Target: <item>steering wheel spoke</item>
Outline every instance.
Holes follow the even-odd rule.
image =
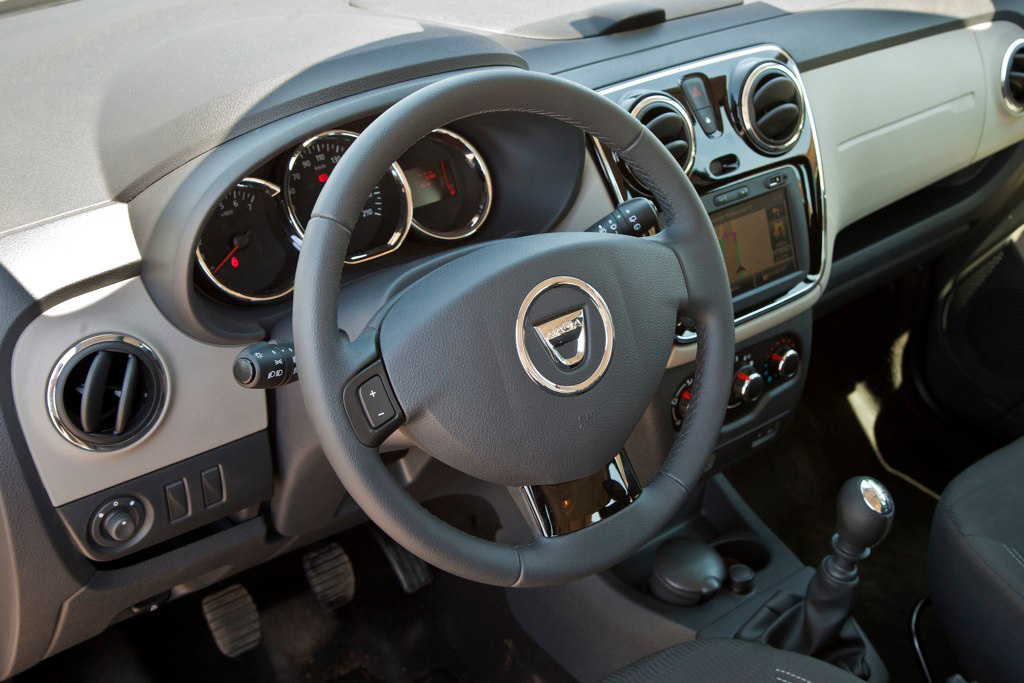
[[[594,525],[624,509],[640,496],[642,487],[624,450],[613,458],[605,468],[588,477],[560,484],[546,485],[529,485],[518,488],[518,494],[522,497],[529,521],[538,535],[547,538],[564,535]]]

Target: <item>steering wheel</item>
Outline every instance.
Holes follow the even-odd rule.
[[[699,480],[719,434],[731,384],[734,348],[732,300],[724,261],[713,227],[697,193],[674,159],[647,129],[617,105],[585,87],[554,77],[510,68],[447,77],[408,96],[376,118],[351,145],[325,184],[306,229],[295,282],[293,327],[304,401],[325,454],[346,490],[372,521],[397,542],[428,563],[463,578],[500,586],[531,587],[560,583],[600,571],[631,555],[670,520]],[[547,233],[489,243],[449,262],[406,288],[353,340],[338,331],[339,282],[352,229],[372,188],[406,149],[433,130],[461,118],[496,111],[530,112],[567,122],[608,144],[653,193],[660,204],[663,230],[649,238],[590,233]],[[694,321],[697,336],[696,391],[677,438],[658,473],[631,503],[588,527],[552,537],[537,529],[531,542],[517,547],[474,537],[447,524],[418,504],[389,473],[375,446],[400,422],[417,445],[441,462],[479,479],[510,487],[560,484],[590,477],[608,466],[637,424],[664,374],[680,313]],[[383,388],[396,414],[376,432],[360,407]]]

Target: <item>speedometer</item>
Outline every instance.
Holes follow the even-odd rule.
[[[401,245],[409,231],[412,215],[411,194],[404,174],[396,162],[372,190],[356,223],[345,262],[350,264],[370,260],[394,251]],[[289,216],[295,228],[302,234],[312,214],[313,208],[326,181],[337,164],[356,138],[356,134],[348,131],[334,130],[319,134],[303,143],[295,150],[289,160],[285,177],[285,193]]]

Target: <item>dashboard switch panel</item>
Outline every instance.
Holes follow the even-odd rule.
[[[269,500],[273,493],[272,464],[268,434],[263,431],[59,507],[57,511],[78,550],[92,561],[105,561],[120,558],[217,521],[233,513]],[[203,504],[197,502],[201,495]]]

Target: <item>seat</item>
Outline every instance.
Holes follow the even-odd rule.
[[[706,639],[686,642],[650,655],[608,676],[604,683],[679,683],[690,681],[705,683],[864,683],[856,677],[824,662],[807,656],[780,650],[764,645],[729,639]]]
[[[928,551],[928,576],[932,602],[962,666],[972,678],[984,681],[1020,680],[1020,657],[1024,647],[1024,545],[1024,438],[988,456],[964,471],[951,482],[941,497],[935,513]]]

